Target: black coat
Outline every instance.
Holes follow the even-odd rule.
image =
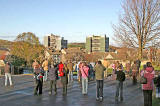
[[[63,69],[65,70],[62,72],[64,72],[64,76],[61,77],[61,81],[63,85],[67,85],[68,83],[68,70]]]

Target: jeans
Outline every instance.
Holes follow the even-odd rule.
[[[120,93],[120,99],[123,100],[123,82],[121,81],[117,81],[116,84],[116,99],[118,99]]]
[[[76,70],[77,74],[77,81],[79,78],[79,69]]]
[[[43,81],[47,81],[48,73],[48,69],[47,71],[45,70],[44,72],[44,76]]]
[[[5,73],[5,86],[7,86],[8,79],[9,79],[10,85],[10,86],[14,84],[12,84],[11,73]]]
[[[152,106],[152,90],[143,90],[144,100],[144,106]]]
[[[89,77],[90,75],[89,80],[94,80],[94,72],[95,71],[91,70],[90,71]]]
[[[87,94],[88,86],[88,78],[82,78],[82,94]]]
[[[133,84],[133,85],[137,84],[137,77],[135,76],[133,76],[133,82],[132,80]]]
[[[102,97],[103,97],[103,80],[97,80],[97,98]]]
[[[54,88],[54,92],[56,93],[57,92],[56,81],[57,80],[51,80],[50,83],[50,91],[52,94],[52,88]]]
[[[73,80],[73,72],[71,71],[69,71],[68,78],[68,82],[74,81]]]
[[[63,94],[67,94],[67,88],[68,80],[67,76],[63,76],[62,78],[61,76],[61,83],[63,86],[62,85],[63,89]]]
[[[41,94],[42,94],[43,81],[43,78],[39,79],[41,80],[35,80],[35,86],[34,91],[34,95],[37,95],[38,90],[40,95]]]
[[[67,94],[67,85],[65,85],[67,84],[63,85],[63,94]]]

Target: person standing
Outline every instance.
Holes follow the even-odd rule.
[[[96,92],[97,96],[96,94],[96,100],[98,100],[102,101],[103,99],[103,85],[104,75],[104,71],[107,69],[102,65],[101,61],[98,61],[94,68],[95,72],[96,80],[97,91]]]
[[[131,65],[129,61],[127,64],[126,62],[126,70],[127,76],[129,76],[131,71]]]
[[[111,64],[112,70],[112,80],[116,80],[116,74],[115,76],[116,68],[116,62],[115,61]]]
[[[56,76],[58,69],[58,67],[52,63],[51,62],[51,66],[49,68],[48,77],[50,81],[50,89],[49,93],[51,96],[52,92],[52,88],[54,88],[54,93],[56,96],[57,92],[56,80],[57,78],[56,77],[58,76]]]
[[[134,63],[132,66],[132,73],[133,85],[137,84],[137,75],[138,71],[137,68],[138,70],[137,65],[135,60]]]
[[[86,95],[88,91],[88,74],[89,68],[86,63],[82,63],[81,70],[79,71],[81,71],[82,85],[82,94]]]
[[[160,100],[160,72],[157,77],[156,90],[156,98],[159,98]]]
[[[89,63],[88,67],[89,65],[89,74],[90,72],[89,77],[90,75],[89,80],[94,80],[94,71],[93,67],[91,63]]]
[[[36,59],[35,59],[32,65],[34,72],[35,70],[40,68],[40,66]]]
[[[109,67],[109,61],[105,59],[105,60],[102,61],[103,66],[107,69],[103,72],[105,73],[104,74],[105,79],[108,75],[106,74],[108,74],[107,71],[108,65]]]
[[[73,80],[73,64],[70,60],[67,65],[69,71],[68,78],[68,82],[72,82]]]
[[[36,60],[35,61],[32,66],[33,66],[34,70],[34,76],[35,82],[34,95],[38,95],[37,94],[38,91],[40,96],[42,93],[43,81],[43,77],[44,73],[42,67],[40,67],[40,66]]]
[[[143,77],[147,78],[147,84],[142,84],[142,87],[144,99],[144,106],[152,106],[152,94],[154,87],[154,83],[153,82],[155,81],[153,81],[155,74],[154,68],[152,66],[151,62],[147,62],[146,65],[147,67],[145,68],[147,69],[141,72],[141,76],[145,76]]]
[[[116,84],[116,92],[115,101],[118,102],[120,96],[120,101],[123,101],[123,83],[125,80],[125,72],[124,74],[122,65],[119,65],[118,69],[117,69],[115,74],[117,75],[116,81],[117,79]]]
[[[78,70],[77,75],[78,73],[77,77],[78,75],[78,81],[81,82],[81,71],[82,63],[81,61],[78,65]]]
[[[115,66],[115,70],[118,70],[119,65],[120,65],[119,61],[116,61]]]
[[[139,71],[141,65],[141,61],[138,59],[136,60],[137,70]]]
[[[62,63],[61,61],[59,65],[58,64],[59,70],[59,75],[63,88],[63,93],[61,94],[66,95],[67,94],[67,90],[68,78],[67,73],[68,75],[68,70],[67,65]]]
[[[48,60],[46,58],[45,60],[42,64],[42,65],[44,72],[44,79],[42,80],[47,81],[48,73]]]
[[[7,61],[4,68],[5,76],[5,86],[7,86],[8,79],[9,79],[10,85],[10,86],[14,85],[12,83],[11,72],[11,68],[8,62]]]

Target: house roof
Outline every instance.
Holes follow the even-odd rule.
[[[71,53],[81,53],[85,51],[79,47],[74,47],[73,48],[63,49],[65,53],[66,51],[66,54]]]
[[[4,60],[5,58],[9,53],[9,52],[4,50],[0,50],[0,60]]]
[[[7,55],[0,55],[0,60],[5,60],[6,56]]]
[[[109,54],[104,58],[107,59],[114,59],[112,55],[110,54]]]

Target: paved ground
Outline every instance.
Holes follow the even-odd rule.
[[[115,81],[110,80],[106,79],[104,83],[104,100],[105,101],[101,102],[96,101],[96,86],[95,82],[90,82],[89,84],[88,95],[82,95],[80,85],[75,80],[68,88],[68,92],[67,96],[62,96],[62,89],[58,88],[58,93],[55,97],[55,95],[48,95],[48,83],[44,83],[43,95],[41,96],[34,96],[33,93],[34,84],[32,76],[13,76],[14,86],[15,87],[4,87],[4,76],[1,76],[0,79],[0,106],[143,106],[143,97],[140,85],[136,85],[134,86],[132,85],[130,80],[126,80],[124,84],[124,101],[117,104],[116,104],[114,100],[115,92]]]

